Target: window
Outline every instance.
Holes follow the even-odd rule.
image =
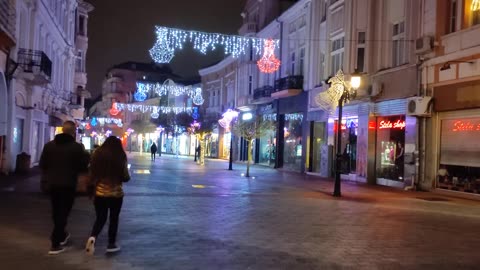
[[[290,74],[293,75],[295,74],[295,52],[292,52],[291,57],[290,61],[291,59],[290,66],[291,66],[290,70]]]
[[[253,77],[251,76],[249,76],[249,80],[248,93],[250,95],[252,95],[253,81]]]
[[[365,32],[358,32],[357,47],[357,56],[356,60],[357,60],[356,64],[356,68],[358,72],[362,72],[364,71],[365,51]]]
[[[299,75],[304,75],[304,66],[305,52],[305,48],[301,48],[300,51],[299,68]]]
[[[342,37],[332,41],[331,63],[331,73],[332,75],[336,73],[339,70],[343,68],[344,45],[344,37]]]
[[[85,34],[85,17],[83,16],[79,16],[79,23],[78,27],[79,35],[85,36],[86,32]]]
[[[478,0],[472,0],[471,6],[470,7],[472,14],[472,25],[475,25],[480,24],[480,1]]]
[[[78,72],[84,72],[83,59],[83,55],[81,51],[77,53],[77,57],[75,63],[76,61],[75,71]]]
[[[400,22],[398,23],[393,25],[393,32],[392,36],[393,44],[393,63],[392,61],[393,67],[399,66],[406,63],[406,51],[405,30],[405,24],[404,22]]]
[[[452,33],[456,31],[456,27],[457,9],[457,0],[449,0],[448,13],[448,26],[447,33]]]
[[[327,12],[326,14],[327,6],[327,2],[324,2],[324,4],[322,8],[321,15],[321,22],[325,22],[326,20],[326,16]]]

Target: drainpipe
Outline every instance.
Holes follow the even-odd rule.
[[[280,104],[279,99],[276,99],[276,108],[277,130],[276,135],[277,139],[276,148],[275,165],[274,168],[279,168],[283,167],[283,163],[284,139],[284,117],[280,117],[280,110],[279,106]],[[279,51],[279,59],[283,61],[282,55],[283,55],[282,51],[283,35],[283,22],[277,19],[276,17],[276,21],[280,24]],[[281,78],[281,66],[278,73],[279,74],[279,78]]]

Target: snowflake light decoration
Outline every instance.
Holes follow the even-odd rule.
[[[202,105],[204,102],[204,100],[201,94],[201,88],[196,88],[195,91],[195,95],[194,95],[192,100],[195,105]]]

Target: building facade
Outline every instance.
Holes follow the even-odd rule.
[[[65,120],[79,120],[83,118],[83,110],[81,102],[77,98],[77,91],[75,83],[75,71],[76,51],[81,50],[86,51],[86,41],[83,50],[77,47],[75,41],[79,33],[77,29],[81,14],[85,15],[94,9],[88,3],[78,0],[60,1],[50,0],[18,0],[13,2],[15,9],[15,30],[14,37],[17,43],[9,51],[7,69],[12,75],[7,83],[9,87],[8,96],[8,129],[5,142],[6,160],[3,164],[3,171],[8,172],[15,168],[17,155],[23,152],[31,156],[31,165],[37,164],[44,143],[52,139],[56,128]],[[86,16],[83,21],[86,28]]]
[[[432,116],[421,120],[420,128],[426,132],[421,136],[422,147],[420,153],[424,153],[426,162],[420,168],[423,176],[420,180],[421,186],[425,189],[435,189],[436,191],[453,193],[464,196],[474,196],[478,198],[480,191],[480,163],[478,158],[480,151],[477,135],[479,131],[480,115],[480,1],[472,0],[455,0],[441,1],[428,1],[423,8],[423,12],[431,16],[424,17],[421,23],[421,36],[425,43],[426,48],[422,54],[421,76],[422,94],[433,98],[433,108],[418,107]]]

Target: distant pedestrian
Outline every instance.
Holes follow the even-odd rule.
[[[88,154],[85,150],[83,145],[75,141],[76,131],[76,126],[74,122],[70,121],[66,121],[63,125],[62,129],[63,133],[56,135],[53,141],[48,142],[44,147],[41,156],[39,164],[50,196],[52,208],[52,215],[54,226],[51,236],[51,248],[48,254],[55,255],[65,251],[65,246],[69,240],[70,234],[65,230],[67,223],[68,217],[73,205],[75,196],[77,181],[79,173],[87,171],[88,161]]]
[[[151,154],[151,160],[154,161],[155,161],[157,149],[157,145],[153,142],[150,148]]]
[[[86,252],[90,254],[94,253],[96,240],[106,222],[108,215],[109,217],[108,244],[106,251],[109,253],[119,251],[120,249],[116,242],[116,238],[118,229],[119,217],[123,201],[124,194],[123,189],[123,183],[130,181],[130,176],[128,170],[127,156],[123,149],[120,139],[114,136],[110,136],[106,140],[103,145],[98,148],[93,155],[90,165],[90,169],[91,179],[94,186],[94,203],[96,215],[96,219],[92,229],[91,234],[86,243]]]

